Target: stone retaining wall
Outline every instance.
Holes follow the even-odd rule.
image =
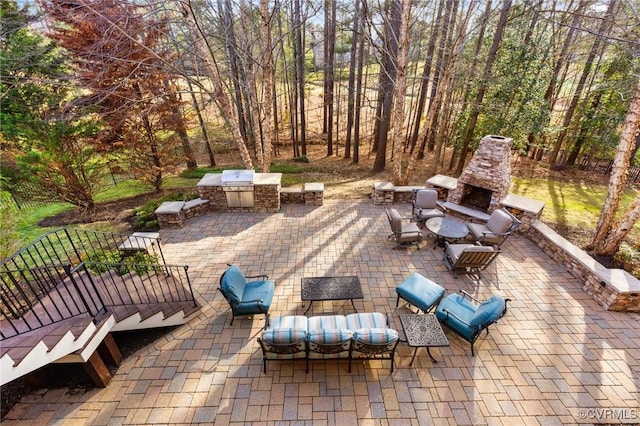
[[[571,243],[540,221],[534,221],[527,230],[526,236],[554,260],[565,267],[568,272],[583,284],[583,289],[597,302],[607,310],[615,311],[640,312],[640,281],[626,271],[619,269],[608,269],[595,260],[587,253]]]
[[[389,182],[373,182],[371,197],[375,205],[390,205],[396,203],[407,202],[412,203],[414,191],[425,188],[418,186],[395,186]]]

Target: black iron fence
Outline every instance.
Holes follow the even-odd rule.
[[[575,162],[575,166],[581,170],[595,172],[607,175],[611,174],[613,163],[613,159],[604,158],[586,154],[580,154]],[[629,174],[628,178],[630,182],[634,182],[636,183],[640,182],[640,166],[635,166],[631,165],[629,169]],[[557,163],[564,163],[568,160],[569,154],[566,150],[559,150]]]

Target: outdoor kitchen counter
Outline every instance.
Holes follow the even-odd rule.
[[[281,173],[253,173],[250,181],[239,180],[235,181],[225,181],[221,173],[206,173],[197,184],[197,188],[200,198],[208,200],[210,211],[259,212],[276,212],[280,210]]]
[[[254,176],[253,185],[280,185],[281,183],[282,173],[255,173]],[[222,173],[206,173],[197,184],[198,187],[222,186]]]

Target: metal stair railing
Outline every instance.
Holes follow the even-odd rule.
[[[189,301],[197,306],[186,266],[166,265],[159,238],[140,237],[71,228],[61,228],[45,235],[0,263],[0,341],[57,322],[80,315],[89,314],[97,322],[110,306],[144,303]],[[132,253],[145,252],[144,263],[134,263],[138,258],[130,258],[131,251],[122,250],[123,244],[132,242],[138,248]]]
[[[197,304],[188,273],[188,266],[151,264],[97,263],[86,262],[79,266],[76,270],[105,270],[96,279],[97,286],[102,293],[104,302],[106,307],[145,304],[176,302],[192,302],[195,308]]]
[[[74,278],[69,265],[51,265],[19,270],[4,268],[0,272],[0,340],[2,340],[81,315],[88,315],[95,318],[102,314],[106,313],[106,309],[98,291],[87,291],[85,286],[95,286],[95,282],[90,281],[83,283],[83,289],[78,285],[78,281]]]

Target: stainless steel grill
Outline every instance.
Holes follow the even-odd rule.
[[[221,183],[226,196],[228,207],[232,208],[243,207],[254,207],[254,193],[253,189],[255,172],[252,170],[223,170],[221,177]]]

